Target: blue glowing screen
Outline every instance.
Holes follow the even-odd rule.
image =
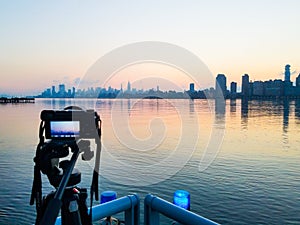
[[[52,138],[63,138],[74,137],[78,137],[80,132],[80,125],[79,121],[51,121],[50,124],[50,133]]]

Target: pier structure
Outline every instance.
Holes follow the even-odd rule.
[[[0,103],[4,104],[9,103],[35,103],[35,98],[24,97],[18,98],[14,98],[0,97]]]

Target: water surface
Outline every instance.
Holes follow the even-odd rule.
[[[148,192],[172,201],[173,192],[178,189],[185,189],[191,193],[191,210],[222,224],[300,224],[300,138],[300,101],[253,101],[246,103],[239,100],[226,102],[226,107],[215,110],[214,101],[198,100],[121,100],[90,100],[42,99],[33,104],[0,104],[0,177],[1,181],[0,206],[0,224],[33,224],[35,216],[35,207],[29,205],[33,173],[33,159],[38,141],[39,113],[44,109],[61,109],[69,105],[79,105],[83,107],[96,109],[103,121],[103,152],[101,164],[100,191],[111,189],[117,191],[119,197],[134,192],[138,193],[142,199]],[[195,137],[195,120],[198,128],[197,132],[198,138],[196,145],[183,168],[173,175],[170,173],[162,182],[136,186],[135,175],[139,175],[139,169],[125,177],[119,170],[119,166],[128,163],[134,168],[143,168],[162,161],[174,152],[175,156],[184,157],[192,151],[186,143],[180,151],[174,151],[181,137]],[[206,170],[199,172],[199,164],[209,141],[213,140],[212,127],[225,131],[220,148],[215,159]],[[130,135],[141,143],[145,140],[145,151],[133,151],[118,136],[120,130],[125,128],[121,126],[130,126]],[[78,160],[77,166],[83,173],[81,186],[89,187],[93,162],[85,162]],[[152,176],[146,173],[143,179],[148,178],[152,181],[175,168],[175,164],[169,162],[160,167],[161,171],[153,171]],[[52,188],[44,177],[43,182],[44,194],[48,193]],[[107,156],[114,157],[121,165],[110,165]],[[126,115],[127,123],[119,122],[115,115]],[[158,139],[160,144],[151,149]],[[192,129],[182,129],[183,125]],[[109,172],[109,177],[102,173]],[[163,219],[163,223],[167,224],[167,220]],[[118,112],[112,116],[112,111]]]

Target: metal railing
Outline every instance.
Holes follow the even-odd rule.
[[[144,202],[145,211],[144,212],[144,225],[159,225],[159,214],[163,214],[163,215],[180,223],[180,224],[189,225],[217,225],[217,223],[194,213],[186,210],[175,205],[165,200],[155,196],[148,194],[145,199]]]
[[[144,225],[160,225],[159,215],[162,214],[167,217],[181,224],[186,225],[217,225],[217,223],[192,212],[179,207],[165,200],[155,196],[149,194],[145,197],[144,204]],[[99,221],[104,218],[108,217],[121,212],[125,212],[125,225],[140,225],[140,201],[138,195],[135,194],[122,197],[115,200],[98,205],[93,207],[92,220],[94,222]],[[55,225],[61,225],[61,219],[59,216],[56,221]]]
[[[138,195],[133,194],[135,195],[130,195],[122,197],[112,201],[108,202],[92,207],[92,221],[95,222],[100,220],[104,218],[124,211],[125,213],[125,224],[128,225],[138,225],[140,224],[139,217],[139,210],[140,208],[139,203],[140,203]],[[55,225],[61,225],[61,219],[59,216],[56,221]]]

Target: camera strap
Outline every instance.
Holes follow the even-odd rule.
[[[101,130],[102,122],[98,114],[96,112],[96,126],[99,139],[96,138],[97,151],[96,152],[95,164],[93,174],[92,182],[90,192],[90,215],[89,215],[92,221],[92,207],[94,192],[95,194],[95,200],[98,201],[99,199],[99,191],[98,184],[99,176],[100,158],[102,148],[101,137]]]
[[[34,201],[36,201],[36,212],[37,210],[36,224],[39,224],[40,218],[41,220],[42,210],[42,185],[41,172],[39,162],[41,147],[44,143],[44,138],[43,134],[44,128],[44,121],[41,121],[39,131],[39,138],[40,140],[36,150],[36,154],[34,158],[35,165],[34,166],[34,176],[32,188],[30,203],[30,205],[34,205]]]

